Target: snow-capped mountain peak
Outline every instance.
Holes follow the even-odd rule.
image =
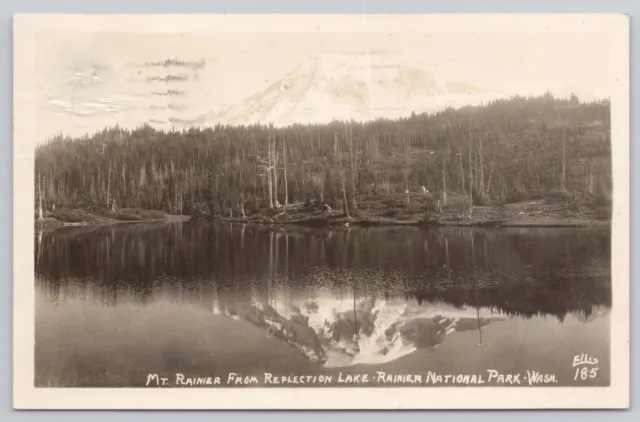
[[[427,69],[397,63],[387,58],[374,55],[324,55],[310,58],[277,82],[239,103],[228,107],[210,118],[216,123],[231,124],[271,123],[277,126],[283,126],[295,123],[325,123],[335,120],[347,120],[366,121],[378,118],[395,118],[408,116],[413,112],[428,112],[452,106],[457,107],[470,104],[477,104],[501,97],[501,95],[483,90],[470,84],[457,81],[439,80]]]
[[[325,296],[306,300],[286,299],[282,297],[272,306],[266,301],[253,296],[249,303],[239,303],[221,307],[217,301],[212,308],[214,315],[245,321],[264,329],[268,337],[284,341],[313,362],[326,367],[345,367],[362,364],[379,364],[393,361],[421,349],[437,347],[450,333],[470,330],[506,319],[504,315],[494,314],[487,310],[457,309],[447,305],[436,305],[424,306],[399,300],[389,300],[378,298],[361,298],[344,306],[342,300]]]

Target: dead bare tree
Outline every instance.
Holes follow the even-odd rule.
[[[566,188],[566,132],[563,128],[562,133],[562,162],[561,183],[561,191],[565,192]]]
[[[463,164],[463,156],[462,149],[461,152],[457,155],[459,155],[459,161],[460,177],[463,196],[466,196],[465,181],[464,171]]]
[[[241,192],[240,197],[240,199],[239,208],[241,212],[243,218],[246,218],[246,215],[244,205],[244,196]]]
[[[284,179],[285,199],[285,203],[284,204],[286,208],[289,204],[288,199],[288,191],[287,170],[286,145],[286,135],[283,134],[282,142],[283,144],[283,161]]]
[[[107,179],[106,200],[106,204],[107,206],[111,205],[111,183],[112,165],[111,161],[109,161],[108,174]]]
[[[354,149],[352,132],[352,128],[349,122],[348,140],[349,154],[350,165],[351,179],[352,201],[352,208],[355,212],[357,206],[356,203],[356,186],[357,170],[356,155]]]
[[[443,205],[447,206],[447,193],[446,174],[446,158],[443,162],[442,172],[443,184]]]
[[[488,195],[489,193],[490,195],[492,176],[494,168],[495,158],[496,157],[492,158],[491,166],[490,168],[488,182],[486,191]]]
[[[410,172],[411,146],[409,138],[406,136],[404,140],[403,140],[404,166],[403,176],[404,190],[409,190],[409,183],[408,181]],[[397,138],[397,142],[401,141],[402,134],[398,133]]]
[[[41,177],[39,173],[38,174],[38,204],[39,202],[38,211],[38,219],[41,220],[43,219],[43,207],[42,194]]]
[[[271,151],[270,155],[272,163],[271,165],[271,169],[273,176],[273,191],[274,205],[277,209],[280,205],[278,199],[278,182],[277,171],[278,155],[276,146],[276,142],[275,131],[272,131],[270,137],[270,151]]]
[[[480,187],[480,191],[483,196],[485,194],[484,183],[484,172],[482,144],[482,136],[480,136],[479,139],[479,159],[480,163],[479,164]]]
[[[335,159],[338,166],[338,172],[340,177],[341,183],[341,188],[343,196],[343,200],[344,210],[346,215],[349,220],[350,218],[349,207],[346,190],[345,174],[345,170],[342,161],[342,155],[338,138],[337,133],[334,133],[334,153],[336,154]],[[347,129],[347,142],[349,139],[349,134]]]
[[[269,197],[269,209],[272,209],[274,207],[273,194],[273,188],[272,173],[274,169],[272,157],[271,141],[269,139],[267,156],[258,156],[257,159],[259,163],[259,167],[261,170],[263,176],[266,176],[267,180],[268,189]]]
[[[469,201],[469,218],[471,219],[472,214],[473,210],[473,182],[474,184],[473,175],[472,154],[471,137],[471,130],[469,126],[468,146],[469,156]]]
[[[343,169],[340,169],[340,176],[342,184],[342,189],[344,204],[345,213],[348,219],[350,219],[349,207],[348,204],[346,191],[345,184],[345,173]]]

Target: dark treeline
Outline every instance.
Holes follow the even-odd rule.
[[[338,207],[348,204],[347,210],[356,212],[360,202],[377,195],[429,191],[445,205],[455,196],[473,197],[475,204],[491,201],[502,203],[543,197],[555,192],[609,202],[611,193],[610,101],[583,103],[576,98],[558,99],[548,94],[533,98],[514,97],[485,105],[418,115],[396,120],[378,120],[366,123],[338,122],[321,125],[295,125],[280,129],[264,125],[226,126],[165,132],[146,126],[133,130],[112,128],[78,139],[59,136],[38,147],[36,151],[36,207],[62,207],[92,209],[138,208],[163,210],[169,213],[203,215],[240,215],[312,200]]]

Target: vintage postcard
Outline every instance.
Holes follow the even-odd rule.
[[[629,403],[629,24],[625,15],[19,15],[14,19],[14,407],[24,409],[386,409],[627,408]]]

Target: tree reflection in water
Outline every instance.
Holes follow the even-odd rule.
[[[109,306],[125,303],[145,304],[159,301],[186,302],[208,309],[215,314],[241,319],[262,327],[270,327],[274,335],[291,344],[315,362],[328,363],[330,354],[353,358],[370,350],[383,357],[398,347],[429,347],[440,343],[448,332],[477,329],[481,354],[486,346],[481,329],[492,321],[507,317],[553,316],[561,322],[571,313],[588,322],[597,309],[611,307],[610,236],[608,229],[520,229],[418,228],[414,227],[318,229],[231,224],[194,223],[128,225],[99,228],[72,228],[36,234],[35,260],[38,292],[54,302],[71,296]]]

